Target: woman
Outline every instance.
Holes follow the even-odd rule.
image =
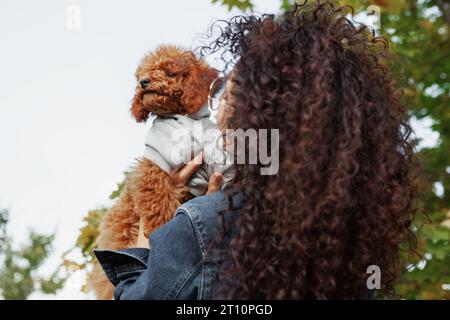
[[[392,295],[394,282],[402,268],[399,255],[401,246],[407,250],[414,249],[415,237],[409,228],[415,212],[411,205],[416,192],[410,177],[413,149],[407,139],[411,133],[390,68],[391,59],[385,41],[372,35],[364,25],[356,26],[346,18],[349,8],[336,6],[331,2],[298,6],[279,17],[269,15],[234,18],[226,24],[218,38],[204,52],[210,53],[225,49],[236,62],[218,113],[221,129],[279,129],[279,172],[274,175],[261,175],[262,163],[235,165],[236,175],[231,185],[219,193],[220,177],[210,183],[210,193],[187,202],[178,209],[174,218],[150,236],[150,249],[130,249],[119,252],[100,251],[96,253],[110,279],[116,287],[115,298],[120,299],[191,299],[228,298],[251,299],[358,299],[373,296],[367,285],[369,266],[379,267],[382,295]],[[190,164],[174,175],[175,183],[185,183],[196,166]],[[148,244],[141,232],[140,243]]]

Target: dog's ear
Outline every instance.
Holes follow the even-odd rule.
[[[149,113],[149,111],[144,107],[141,99],[136,95],[135,96],[132,101],[132,106],[130,110],[131,113],[137,122],[144,122],[148,119]]]
[[[210,68],[205,62],[195,59],[195,61],[191,62],[192,64],[188,77],[185,81],[185,84],[183,89],[183,93],[181,97],[181,102],[184,108],[189,115],[196,112],[206,103],[208,96],[210,85],[214,79],[218,77],[218,72],[214,69]]]

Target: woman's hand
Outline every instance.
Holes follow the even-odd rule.
[[[185,187],[194,173],[201,167],[203,160],[203,152],[200,152],[189,162],[188,163],[177,170],[171,173],[171,178],[173,185],[177,186],[178,187]]]
[[[203,160],[203,154],[204,153],[200,152],[188,163],[173,173],[171,175],[172,180],[175,185],[180,186],[186,186],[193,174],[199,169],[202,164]],[[208,185],[208,188],[206,194],[212,193],[220,190],[223,182],[223,177],[221,173],[214,173],[210,178]]]
[[[203,158],[203,153],[201,152],[192,159],[192,160],[182,167],[176,171],[171,174],[172,182],[173,180],[174,185],[181,186],[186,186],[193,174],[199,169],[202,164]],[[218,173],[214,173],[210,178],[206,194],[212,193],[220,190],[223,183],[223,178],[222,174]],[[141,218],[138,234],[138,238],[136,243],[136,247],[149,248],[149,243],[148,239],[144,236],[144,228],[142,219]]]
[[[223,183],[223,177],[221,173],[215,172],[217,173],[212,174],[212,175],[208,183],[208,188],[206,194],[209,194],[215,192],[220,191],[221,188]]]

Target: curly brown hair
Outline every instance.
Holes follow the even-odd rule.
[[[221,272],[220,278],[227,298],[250,299],[360,299],[367,290],[366,283],[368,266],[377,265],[381,268],[382,293],[392,295],[394,283],[403,266],[400,261],[400,249],[408,251],[415,247],[416,239],[410,228],[415,212],[412,204],[416,191],[411,175],[413,147],[409,141],[411,131],[405,110],[401,103],[401,93],[392,72],[392,58],[386,39],[379,37],[367,26],[349,21],[348,14],[353,12],[352,7],[336,5],[333,1],[316,1],[291,9],[280,16],[268,15],[237,16],[228,21],[215,22],[211,30],[220,25],[220,35],[209,45],[202,48],[203,55],[225,50],[222,56],[234,59],[232,97],[234,113],[229,119],[229,128],[253,129],[276,128],[280,132],[279,173],[273,177],[260,175],[261,165],[237,165],[237,175],[228,192],[241,191],[244,195],[244,204],[235,222],[238,232],[230,243],[228,254],[230,262]]]

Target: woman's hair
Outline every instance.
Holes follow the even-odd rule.
[[[236,165],[237,175],[229,189],[230,193],[239,190],[244,194],[244,203],[235,222],[238,231],[231,241],[228,252],[229,262],[219,276],[227,298],[248,299],[260,298],[267,299],[359,299],[367,290],[368,266],[375,265],[381,269],[382,292],[391,296],[395,279],[401,270],[400,250],[414,250],[416,239],[410,228],[415,211],[411,205],[416,193],[411,176],[413,148],[408,141],[411,131],[391,69],[392,61],[387,41],[375,35],[367,26],[349,21],[348,14],[353,14],[351,7],[340,7],[329,1],[316,1],[291,9],[280,16],[268,15],[237,16],[228,21],[218,21],[212,28],[221,27],[220,35],[209,45],[203,48],[203,55],[225,50],[236,61],[233,69],[231,99],[234,111],[228,123],[230,129],[279,129],[279,172],[275,175],[260,175],[261,165]]]

